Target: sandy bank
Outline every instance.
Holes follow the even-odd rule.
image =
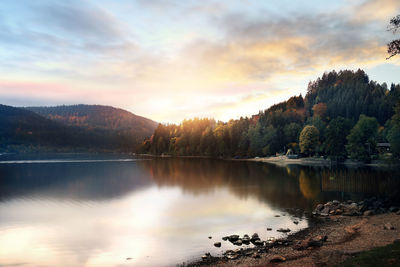
[[[273,156],[269,157],[256,158],[244,159],[239,159],[242,160],[247,161],[264,162],[274,164],[280,166],[294,165],[313,166],[329,166],[336,165],[337,163],[329,159],[309,157],[305,158],[294,159],[290,159],[285,156]],[[388,163],[381,161],[374,161],[368,164],[351,160],[346,160],[345,162],[341,162],[338,164],[350,167],[360,167],[364,166],[375,167],[398,167],[400,163],[399,161],[393,161],[392,163]]]
[[[293,164],[299,165],[310,166],[329,166],[332,164],[331,160],[327,159],[319,158],[312,158],[310,157],[308,158],[290,159],[285,156],[278,156],[276,157],[270,157],[256,158],[246,159],[246,161],[266,162],[269,163],[282,166]]]

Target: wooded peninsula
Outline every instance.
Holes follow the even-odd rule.
[[[400,84],[393,84],[389,86],[385,83],[380,84],[370,80],[368,76],[364,71],[360,69],[356,71],[347,70],[326,72],[315,81],[309,82],[306,95],[293,96],[286,101],[276,104],[252,117],[245,117],[227,122],[217,121],[208,118],[184,120],[181,124],[159,124],[151,138],[145,141],[139,149],[139,153],[148,153],[156,155],[221,157],[228,158],[242,158],[257,157],[287,153],[297,154],[305,156],[322,156],[333,160],[342,161],[348,158],[365,162],[377,159],[391,160],[400,157]]]

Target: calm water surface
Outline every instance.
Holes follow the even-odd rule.
[[[334,199],[348,199],[359,200],[371,195],[378,195],[394,197],[399,195],[400,181],[398,171],[362,169],[339,169],[296,167],[277,167],[261,163],[198,159],[157,159],[147,160],[130,158],[126,156],[78,156],[66,155],[62,156],[0,158],[0,266],[49,266],[169,266],[199,258],[206,252],[217,254],[234,246],[222,241],[222,248],[216,248],[212,245],[226,235],[258,233],[262,239],[283,236],[275,230],[281,227],[288,227],[295,232],[308,226],[308,220],[300,210],[309,211],[319,202]],[[266,227],[272,227],[274,231],[266,231]],[[294,220],[300,221],[298,225],[293,224]]]

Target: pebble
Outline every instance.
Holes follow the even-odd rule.
[[[286,261],[286,258],[280,255],[275,255],[271,257],[270,262],[282,262]]]
[[[254,258],[260,258],[261,256],[257,253],[255,253],[251,256]]]
[[[386,223],[384,226],[384,230],[395,230],[395,227],[389,223]]]
[[[364,212],[363,215],[366,216],[370,216],[374,214],[375,213],[371,210],[368,210]]]

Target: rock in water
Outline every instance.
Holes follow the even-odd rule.
[[[256,233],[254,233],[251,238],[251,240],[259,240],[260,239],[258,234]]]
[[[255,240],[254,243],[254,245],[259,246],[263,246],[264,244],[265,243],[260,240]]]
[[[230,237],[228,238],[231,243],[232,241],[232,243],[238,240],[239,239],[239,235],[230,235],[232,236],[228,236]]]
[[[238,241],[233,242],[234,245],[241,246],[243,242],[242,241],[241,239],[236,240]]]
[[[243,244],[249,245],[247,244],[249,244],[251,240],[249,236],[246,234],[245,234],[242,239]]]
[[[284,229],[285,228],[281,228],[276,231],[279,232],[286,233],[292,231],[288,228]]]
[[[245,234],[242,239],[243,240],[250,240],[250,237],[246,234]]]

